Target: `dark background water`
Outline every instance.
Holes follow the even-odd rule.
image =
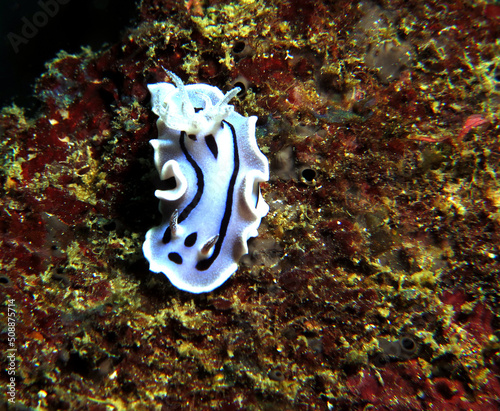
[[[54,58],[59,50],[64,50],[70,53],[78,53],[82,46],[89,46],[96,51],[107,43],[111,44],[117,41],[125,29],[133,24],[136,11],[136,0],[0,0],[0,107],[13,103],[33,109],[37,104],[32,95],[33,86],[36,78],[45,70],[44,63]]]

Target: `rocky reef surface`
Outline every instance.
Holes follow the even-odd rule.
[[[34,93],[42,105],[35,114],[15,104],[2,109],[0,119],[0,262],[2,387],[7,387],[1,408],[15,403],[15,409],[64,410],[295,410],[497,410],[500,406],[500,176],[500,6],[492,1],[373,1],[281,0],[203,1],[143,0],[138,4],[136,25],[123,34],[121,41],[96,51],[84,47],[77,55],[60,51],[37,81]],[[193,295],[175,289],[164,276],[151,273],[140,249],[147,230],[161,220],[153,193],[157,182],[149,140],[158,135],[146,85],[168,79],[164,69],[172,70],[187,83],[206,82],[227,91],[236,84],[244,89],[233,102],[240,113],[258,116],[257,142],[271,163],[271,181],[261,186],[270,209],[236,274],[212,294]]]

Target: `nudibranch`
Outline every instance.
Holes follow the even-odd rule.
[[[194,293],[209,292],[221,285],[237,270],[239,259],[248,252],[247,244],[248,238],[257,236],[261,220],[270,209],[261,195],[259,183],[269,180],[269,167],[267,159],[258,147],[255,134],[257,116],[245,117],[235,112],[233,106],[227,103],[241,90],[234,88],[225,94],[216,87],[204,84],[184,85],[180,78],[171,72],[167,72],[174,84],[164,82],[148,85],[152,98],[152,110],[157,116],[158,139],[149,141],[154,149],[154,162],[162,182],[155,195],[160,201],[159,208],[163,218],[162,224],[149,230],[143,245],[143,251],[152,272],[163,273],[179,289]]]

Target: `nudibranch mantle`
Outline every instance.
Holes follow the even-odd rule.
[[[150,265],[150,270],[157,273],[164,273],[176,288],[194,293],[209,292],[221,285],[237,270],[239,258],[248,252],[247,244],[248,238],[257,236],[261,220],[267,213],[269,209],[260,192],[259,183],[269,180],[269,169],[268,160],[258,148],[255,135],[256,116],[245,117],[235,112],[229,101],[240,91],[236,87],[224,95],[219,88],[203,84],[184,85],[179,77],[171,72],[167,72],[175,84],[159,83],[148,85],[152,98],[152,111],[159,116],[157,122],[158,138],[150,141],[154,149],[154,163],[164,186],[154,192],[160,202],[159,208],[163,218],[162,224],[149,230],[143,245],[143,252]]]

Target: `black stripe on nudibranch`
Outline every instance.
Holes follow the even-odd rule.
[[[257,209],[260,197],[260,186],[258,182],[254,183],[257,185],[256,188],[256,200],[255,209]]]
[[[184,245],[187,247],[191,247],[196,243],[197,237],[197,232],[194,232],[190,234],[185,238]]]
[[[169,225],[165,231],[165,232],[162,239],[163,244],[168,244],[170,242],[171,238],[171,229]]]
[[[218,239],[214,246],[214,250],[211,256],[207,259],[202,260],[197,263],[196,268],[200,271],[205,271],[211,266],[220,253],[222,246],[229,224],[231,216],[234,192],[236,181],[239,171],[239,155],[235,128],[232,124],[224,120],[223,119],[221,125],[227,124],[231,131],[233,142],[233,164],[234,162],[233,170],[229,184],[226,199],[226,204],[220,227]]]
[[[197,191],[191,202],[184,209],[178,216],[178,223],[180,223],[187,218],[190,213],[198,204],[202,196],[204,189],[204,178],[203,173],[201,169],[196,162],[191,156],[188,151],[185,144],[185,139],[187,134],[185,131],[181,131],[180,138],[180,145],[181,149],[190,165],[192,166],[195,171],[196,176],[197,180]]]
[[[168,254],[168,258],[173,262],[179,265],[182,264],[183,260],[179,253],[174,252],[172,252]]]
[[[210,134],[205,137],[205,141],[208,147],[212,153],[215,158],[217,159],[218,155],[218,147],[214,137],[212,134]]]

